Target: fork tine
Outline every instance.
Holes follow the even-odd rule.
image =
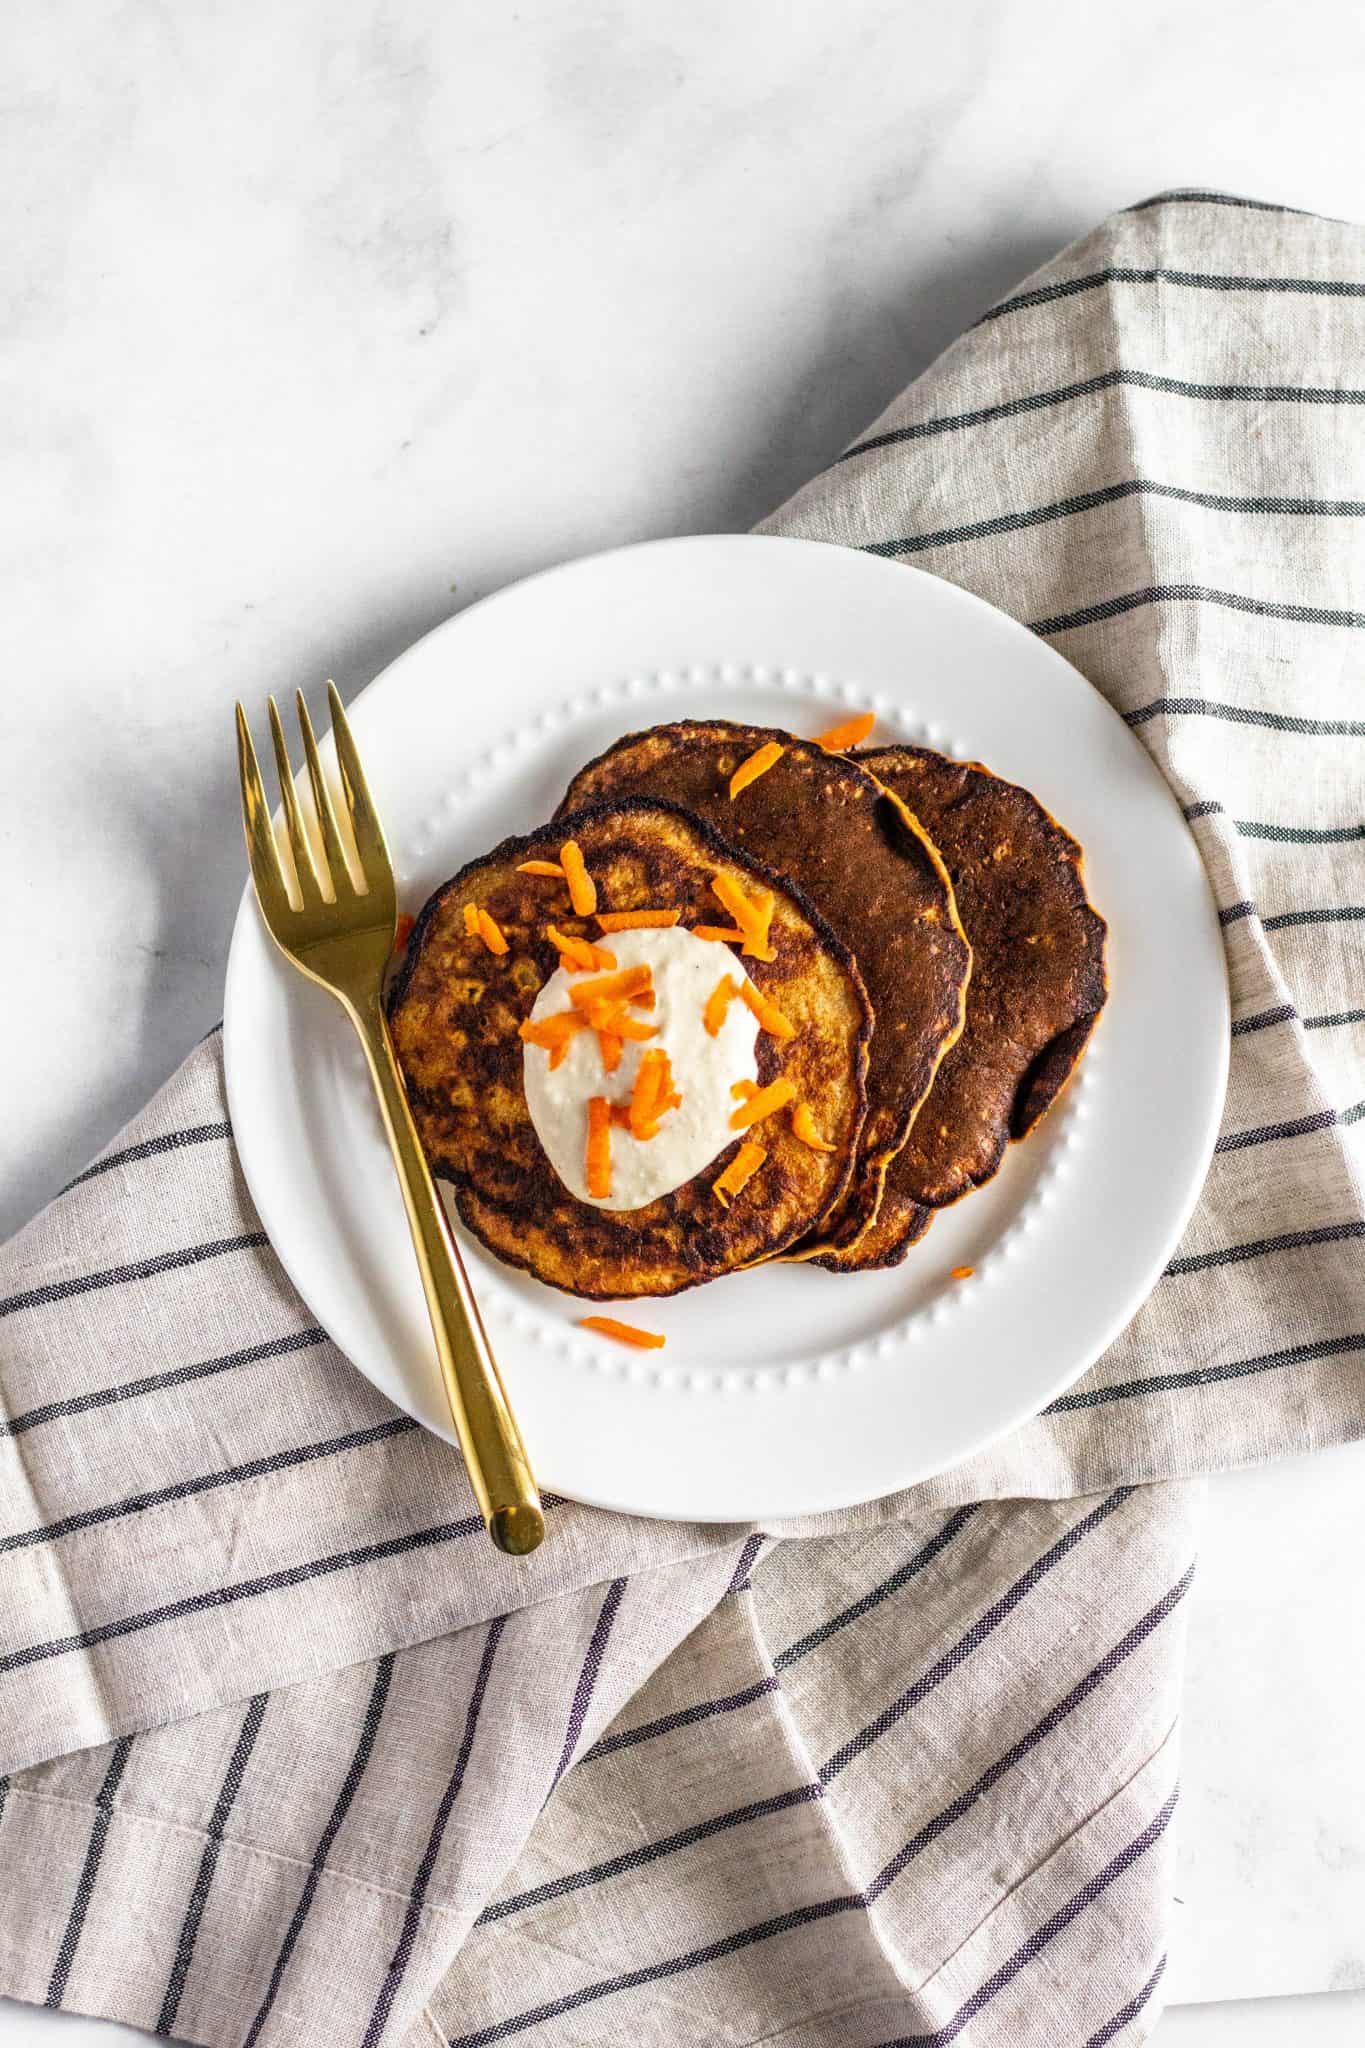
[[[292,766],[276,701],[272,694],[268,699],[268,713],[279,783],[302,904],[307,907],[315,906],[323,901],[321,888],[297,797]]]
[[[392,864],[345,712],[335,685],[330,679],[327,685],[334,740],[353,833],[363,874],[370,891],[385,880],[392,881]]]
[[[316,813],[334,890],[339,901],[344,889],[352,895],[356,893],[340,836],[332,800],[324,779],[310,715],[302,690],[296,692],[296,704]]]
[[[268,925],[277,930],[290,913],[287,885],[252,738],[241,703],[236,705],[239,772],[244,828],[252,875],[259,904]]]

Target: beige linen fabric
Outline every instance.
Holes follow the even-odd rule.
[[[1365,1420],[1365,1215],[1350,1129],[1363,1115],[1365,553],[1360,542],[1365,242],[1356,228],[1211,196],[1172,195],[1112,219],[992,311],[770,527],[907,559],[975,589],[1051,638],[1124,713],[1168,775],[1197,832],[1226,926],[1235,1020],[1227,1117],[1209,1184],[1177,1258],[1130,1329],[1074,1391],[989,1454],[889,1502],[766,1531],[643,1524],[555,1502],[545,1550],[518,1565],[483,1542],[459,1460],[388,1407],[315,1328],[266,1245],[232,1154],[216,1037],[200,1049],[107,1155],[0,1255],[0,1989],[213,2045],[600,2042],[1095,2044],[1142,2039],[1157,2015],[1172,1828],[1182,1618],[1202,1471],[1360,1436]]]

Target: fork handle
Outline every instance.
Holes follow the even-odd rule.
[[[483,1518],[494,1545],[508,1554],[521,1555],[536,1549],[545,1534],[544,1514],[527,1454],[504,1391],[462,1259],[420,1145],[380,998],[347,1005],[359,1032],[379,1100],[418,1261],[445,1388],[459,1443]]]

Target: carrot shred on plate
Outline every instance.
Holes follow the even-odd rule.
[[[670,928],[680,922],[681,910],[657,909],[644,909],[635,911],[596,913],[596,920],[603,931],[608,933],[633,929]]]
[[[833,1153],[838,1149],[835,1145],[821,1138],[816,1128],[809,1104],[799,1100],[793,1105],[791,1113],[791,1126],[794,1136],[802,1143],[815,1150],[826,1153]]]
[[[871,711],[851,717],[835,725],[816,737],[815,743],[828,752],[841,752],[859,744],[868,737],[875,723],[875,713]]]
[[[951,1269],[950,1277],[957,1282],[974,1276],[975,1268],[970,1265],[961,1265]]]
[[[729,797],[733,802],[742,791],[773,767],[786,751],[784,746],[774,741],[769,741],[750,754],[735,770],[729,781]]]
[[[574,912],[578,917],[587,917],[595,912],[597,905],[597,888],[588,873],[580,847],[576,841],[570,840],[561,847],[561,861]]]
[[[719,872],[712,879],[712,890],[743,933],[743,953],[768,962],[776,957],[770,943],[769,933],[776,900],[771,890],[759,889],[751,899],[734,877]]]
[[[463,916],[466,935],[471,937],[479,936],[479,915],[477,907],[472,903],[466,902],[463,907]]]
[[[617,964],[615,955],[585,938],[563,933],[553,925],[546,925],[545,936],[557,949],[566,966],[582,972],[596,972],[606,969],[615,969]]]
[[[742,1078],[731,1085],[731,1096],[743,1102],[759,1092],[757,1082],[746,1078]]]
[[[703,940],[717,942],[741,943],[745,936],[742,930],[735,926],[724,926],[701,924],[691,928],[693,935]]]
[[[781,1108],[794,1099],[796,1092],[794,1082],[780,1075],[776,1080],[759,1090],[739,1106],[731,1115],[730,1128],[739,1131],[747,1129]]]
[[[586,1177],[589,1194],[598,1199],[609,1197],[611,1190],[611,1105],[605,1097],[595,1096],[588,1101],[588,1131],[586,1149]]]
[[[796,1036],[796,1028],[778,1007],[762,995],[752,983],[746,980],[740,992],[742,999],[756,1019],[761,1029],[778,1039],[787,1040]]]
[[[400,913],[396,920],[394,951],[401,951],[405,949],[415,927],[416,919],[409,913]]]
[[[565,871],[561,863],[545,860],[534,859],[518,864],[517,871],[525,874],[550,878],[565,879]]]
[[[605,1316],[594,1315],[579,1319],[579,1326],[636,1348],[653,1349],[665,1347],[666,1339],[663,1335]]]
[[[477,914],[478,932],[488,950],[496,956],[505,955],[509,949],[507,940],[493,917],[486,910],[478,909]]]
[[[713,1191],[724,1207],[729,1207],[731,1197],[741,1192],[767,1157],[766,1148],[747,1140],[740,1148],[728,1166],[713,1184]]]
[[[731,1004],[739,990],[733,976],[727,974],[721,978],[707,999],[703,1011],[703,1023],[708,1035],[717,1036],[723,1026]]]
[[[653,996],[652,971],[647,963],[576,984],[570,991],[570,998],[575,1006],[586,1011],[596,1002],[634,1002],[643,1007],[651,1006]]]

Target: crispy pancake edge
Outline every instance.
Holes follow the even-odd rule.
[[[1080,891],[1080,902],[1072,907],[1084,910],[1089,942],[1077,1000],[1092,1005],[1038,1052],[1020,1079],[1006,1124],[1002,1126],[990,1162],[966,1175],[950,1197],[932,1204],[905,1197],[902,1225],[889,1233],[884,1209],[868,1233],[869,1264],[884,1267],[898,1263],[924,1234],[935,1210],[950,1206],[991,1180],[999,1170],[1010,1143],[1027,1137],[1055,1103],[1082,1057],[1110,991],[1106,955],[1107,924],[1087,895],[1083,849],[1076,839],[1027,787],[1000,776],[980,761],[963,762],[941,756],[955,772],[985,777],[1023,795],[1048,837],[1062,843]],[[861,757],[875,776],[878,759],[892,771],[907,757],[934,756],[936,750],[903,745],[864,749]]]
[[[909,1119],[900,1148],[879,1162],[876,1205],[855,1236],[845,1243],[835,1243],[813,1260],[825,1270],[840,1273],[885,1269],[900,1263],[910,1248],[925,1236],[933,1219],[933,1208],[917,1203],[906,1213],[903,1225],[890,1237],[879,1231],[889,1179],[894,1173],[896,1159],[909,1141],[918,1116],[932,1095],[933,1087],[943,1063],[960,1038],[965,1026],[975,954],[970,952],[967,980],[961,985],[957,1029],[942,1046],[934,1070]],[[923,844],[947,886],[958,930],[966,937],[957,907],[956,893],[939,851],[916,815],[894,790],[879,784],[907,827]]]
[[[867,1108],[866,1074],[873,1013],[855,958],[844,941],[798,887],[767,870],[744,851],[735,848],[704,819],[682,806],[660,798],[622,797],[580,807],[529,834],[510,835],[490,851],[468,861],[425,901],[385,999],[391,1019],[407,996],[426,935],[448,896],[494,866],[514,866],[519,859],[555,851],[564,838],[638,814],[645,818],[664,815],[681,822],[696,843],[698,852],[770,887],[808,924],[821,949],[846,976],[860,1012],[860,1026],[850,1046],[854,1108],[851,1135],[842,1147],[841,1171],[831,1184],[822,1210],[812,1217],[809,1213],[754,1264],[778,1256],[807,1233],[843,1199],[855,1166],[860,1132]],[[508,1246],[491,1242],[480,1223],[479,1205],[488,1206],[476,1187],[464,1185],[435,1166],[436,1176],[451,1186],[462,1223],[501,1261],[553,1286],[530,1259],[519,1258]],[[735,1266],[688,1274],[674,1286],[641,1292],[633,1299],[665,1298],[715,1278]],[[571,1290],[573,1298],[608,1301],[628,1299],[618,1290],[584,1287]],[[734,1146],[727,1146],[703,1172],[717,1171]],[[721,945],[717,950],[735,959],[730,947]]]

